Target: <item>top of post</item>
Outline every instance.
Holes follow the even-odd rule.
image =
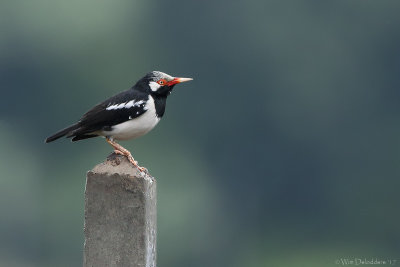
[[[156,180],[149,173],[141,172],[134,166],[128,160],[125,156],[119,155],[112,153],[107,157],[105,161],[95,166],[91,171],[92,173],[101,174],[106,173],[112,175],[116,173],[122,175],[126,175],[132,178],[142,178],[150,182],[154,182]]]

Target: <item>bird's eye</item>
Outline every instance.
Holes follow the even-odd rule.
[[[157,81],[158,84],[162,86],[166,84],[166,80],[165,79],[161,79]]]

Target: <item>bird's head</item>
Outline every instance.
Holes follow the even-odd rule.
[[[165,97],[169,95],[176,84],[193,80],[192,78],[188,78],[174,77],[165,73],[158,71],[153,71],[145,75],[141,80],[139,80],[136,86],[141,86],[139,87],[146,88],[153,95]]]

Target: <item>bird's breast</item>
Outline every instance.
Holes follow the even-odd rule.
[[[150,95],[150,99],[148,100],[145,109],[147,110],[143,114],[135,118],[128,117],[126,121],[112,126],[110,131],[103,131],[102,135],[106,136],[110,136],[117,140],[126,140],[136,138],[141,136],[147,133],[151,130],[156,126],[160,119],[157,115],[154,100]]]

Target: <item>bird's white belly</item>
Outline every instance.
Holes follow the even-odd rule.
[[[147,111],[138,117],[132,119],[122,123],[112,126],[111,131],[102,131],[101,135],[113,137],[116,140],[126,140],[139,137],[147,133],[151,130],[156,126],[160,119],[156,116],[156,112],[155,108],[154,101],[149,101],[147,107]]]

